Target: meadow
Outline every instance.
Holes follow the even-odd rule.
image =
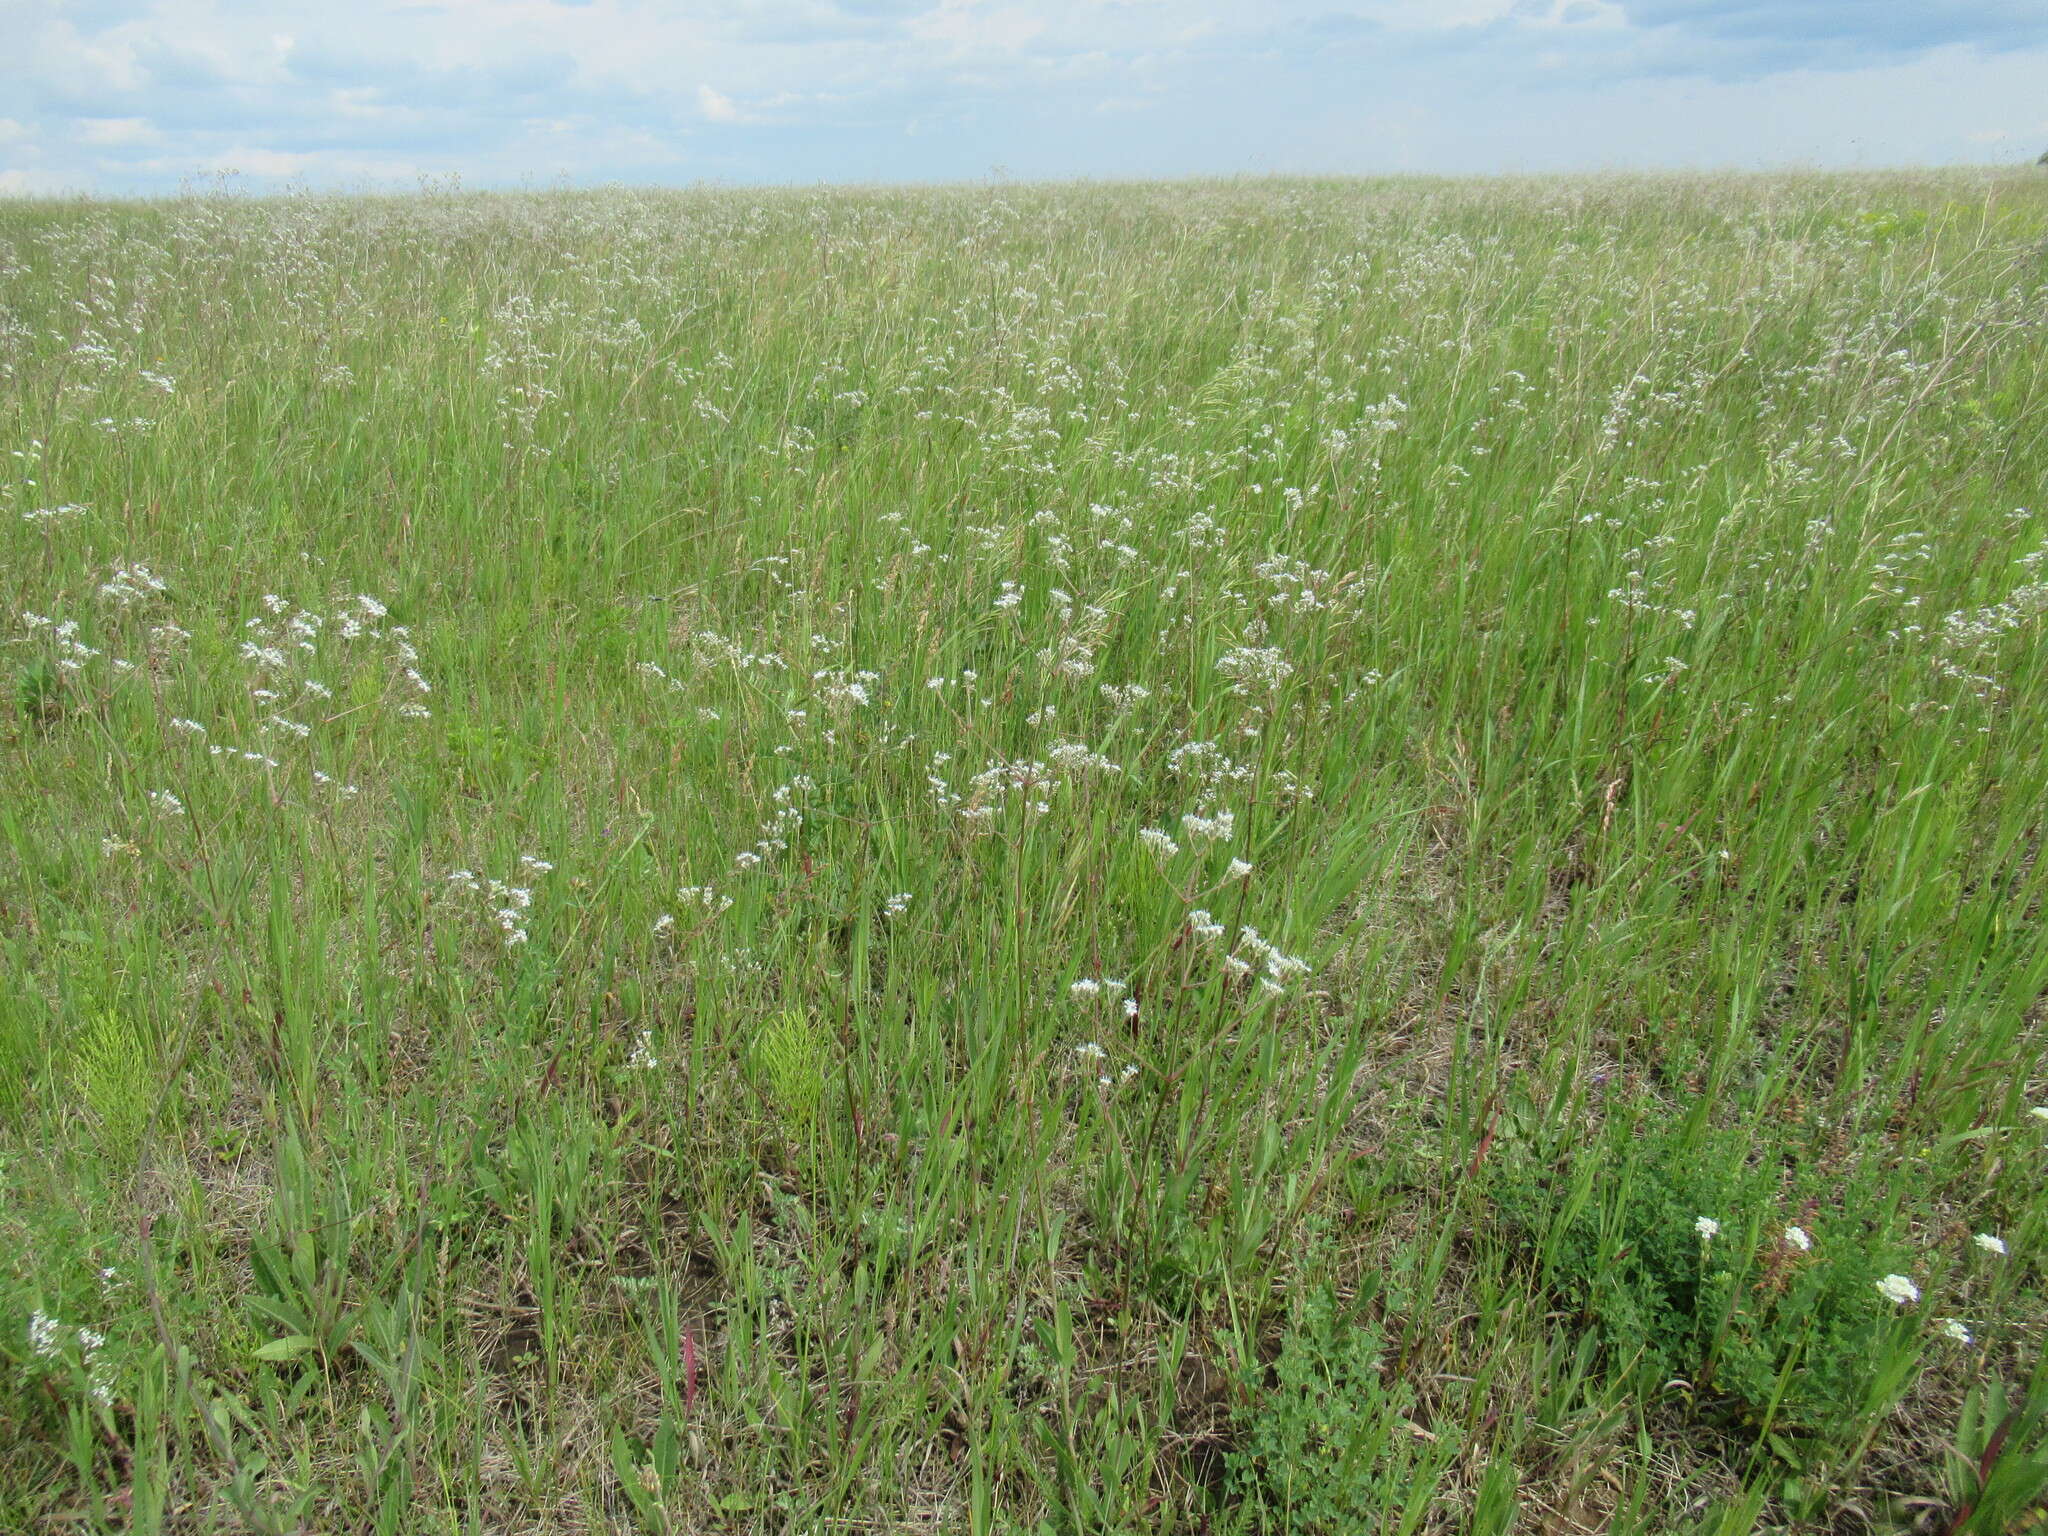
[[[2048,175],[1953,173],[473,194],[0,203],[0,1530],[28,1532],[495,1533],[1997,1533],[2047,1530],[2048,895]]]

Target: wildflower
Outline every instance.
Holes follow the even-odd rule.
[[[1917,1286],[1907,1276],[1891,1274],[1874,1283],[1877,1289],[1886,1299],[1900,1306],[1910,1305],[1919,1301],[1921,1294]]]
[[[1246,878],[1253,873],[1253,865],[1241,859],[1233,858],[1226,869],[1225,877],[1226,881],[1234,881]]]
[[[554,869],[554,865],[533,855],[527,854],[520,857],[519,863],[524,868],[538,874],[544,874],[550,872]]]
[[[1182,816],[1182,831],[1192,839],[1210,842],[1229,842],[1234,834],[1234,813],[1227,810],[1221,810],[1208,817],[1192,813]]]
[[[2048,1104],[2032,1106],[2028,1113],[2033,1117],[2048,1123]]]
[[[1190,928],[1197,940],[1203,942],[1213,942],[1220,939],[1226,930],[1222,923],[1215,921],[1212,915],[1206,909],[1192,909],[1188,917]]]
[[[651,1070],[657,1067],[659,1063],[653,1051],[653,1039],[651,1029],[643,1029],[638,1032],[636,1043],[629,1057],[628,1064],[629,1068],[640,1070]]]
[[[37,1309],[31,1316],[28,1327],[28,1340],[33,1353],[46,1358],[54,1357],[58,1351],[57,1334],[62,1325],[55,1319]]]
[[[1694,1224],[1695,1230],[1703,1241],[1709,1241],[1719,1234],[1721,1229],[1718,1221],[1710,1217],[1702,1216],[1697,1218]]]
[[[902,916],[907,910],[913,899],[913,893],[904,892],[891,895],[883,906],[885,915],[892,918]]]
[[[1105,1059],[1107,1055],[1105,1048],[1096,1041],[1088,1041],[1074,1048],[1075,1054],[1085,1060],[1098,1060]]]
[[[1245,693],[1255,684],[1274,689],[1295,670],[1277,648],[1240,647],[1224,654],[1216,663],[1216,669],[1233,680],[1231,692]]]
[[[657,937],[674,928],[675,920],[673,914],[663,913],[656,920],[653,925],[653,932]]]
[[[1180,851],[1179,847],[1168,833],[1161,829],[1153,827],[1145,827],[1138,834],[1139,841],[1150,851],[1163,860],[1174,858]]]
[[[168,817],[185,815],[185,808],[182,802],[168,790],[153,790],[148,793],[149,802],[159,814]]]
[[[1071,983],[1069,990],[1070,996],[1077,999],[1086,1000],[1099,996],[1102,990],[1101,981],[1091,978],[1083,978]]]
[[[2006,1243],[1999,1237],[1986,1233],[1979,1233],[1974,1236],[1975,1245],[1981,1250],[2000,1256],[2005,1256],[2008,1251]]]
[[[1959,1320],[1954,1318],[1942,1319],[1942,1331],[1949,1339],[1960,1344],[1969,1345],[1974,1341],[1967,1327]]]
[[[1810,1251],[1812,1244],[1809,1234],[1801,1227],[1795,1225],[1786,1227],[1784,1234],[1784,1240],[1787,1245],[1802,1252]]]

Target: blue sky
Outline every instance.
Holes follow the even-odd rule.
[[[1647,167],[1869,166],[2031,160],[2048,146],[2048,0],[0,0],[0,192],[154,193],[235,171],[253,186],[384,187],[455,175],[468,185],[971,180],[1257,173],[1518,172]]]

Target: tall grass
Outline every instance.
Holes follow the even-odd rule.
[[[2048,1480],[2042,1360],[2048,1081],[2043,1054],[2048,188],[2029,177],[1952,173],[1828,178],[1371,182],[11,204],[0,208],[0,779],[1,1521],[8,1529],[272,1532],[1998,1530],[2022,1528]]]

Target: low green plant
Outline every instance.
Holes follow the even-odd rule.
[[[1251,1403],[1238,1414],[1236,1444],[1229,1458],[1231,1482],[1259,1530],[1294,1533],[1376,1531],[1407,1534],[1420,1529],[1429,1517],[1439,1476],[1457,1454],[1461,1436],[1447,1421],[1421,1425],[1416,1390],[1389,1367],[1382,1333],[1326,1289],[1306,1296],[1286,1333],[1268,1381],[1254,1382]]]
[[[758,1086],[795,1136],[804,1137],[815,1127],[822,1100],[827,1059],[824,1042],[809,1016],[800,1009],[786,1009],[769,1018],[755,1037],[750,1059]]]
[[[1962,1405],[1954,1441],[1947,1455],[1947,1484],[1954,1512],[1946,1536],[1983,1536],[2048,1530],[2048,1364],[2037,1363],[2031,1383],[2019,1394],[1995,1377],[1972,1386]]]
[[[16,674],[14,692],[15,709],[19,716],[28,721],[45,722],[52,720],[60,713],[63,687],[61,672],[46,658],[39,658],[18,669]]]
[[[1496,1183],[1497,1212],[1535,1254],[1545,1286],[1597,1339],[1607,1370],[1629,1379],[1643,1394],[1682,1398],[1764,1440],[1787,1461],[1807,1461],[1794,1441],[1811,1435],[1846,1443],[1894,1400],[1920,1351],[1925,1329],[1918,1310],[1889,1298],[1879,1283],[1897,1267],[1876,1192],[1853,1180],[1838,1185],[1824,1217],[1787,1198],[1776,1171],[1750,1165],[1744,1137],[1689,1130],[1681,1123],[1614,1138],[1561,1168],[1510,1167]]]
[[[93,1117],[104,1152],[117,1165],[134,1157],[154,1111],[157,1088],[156,1056],[148,1038],[134,1022],[111,1010],[96,1013],[72,1046],[70,1082],[80,1101]]]

